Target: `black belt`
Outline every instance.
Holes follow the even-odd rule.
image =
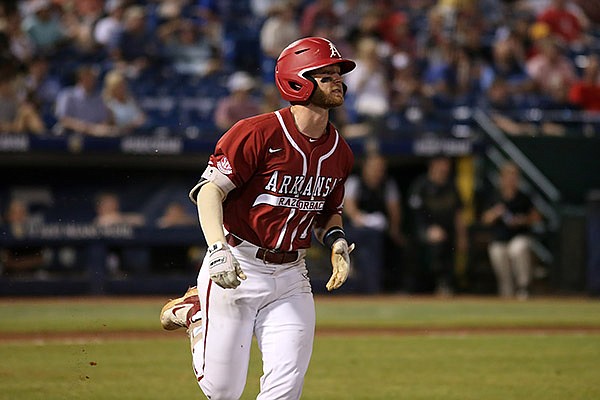
[[[285,251],[271,250],[263,248],[258,248],[255,257],[265,262],[276,264],[281,264],[293,262],[298,259],[298,251]],[[226,241],[231,247],[235,247],[241,244],[242,240],[235,236],[231,234],[226,234]]]

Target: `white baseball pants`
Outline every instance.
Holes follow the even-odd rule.
[[[299,399],[312,351],[315,325],[315,313],[313,297],[304,259],[305,251],[301,251],[298,261],[285,264],[270,264],[256,258],[257,247],[245,242],[231,249],[247,277],[237,289],[223,289],[210,280],[206,258],[198,277],[198,288],[202,314],[202,329],[190,329],[194,370],[202,391],[210,400],[239,399],[245,388],[252,338],[255,334],[262,355],[263,369],[257,400]]]

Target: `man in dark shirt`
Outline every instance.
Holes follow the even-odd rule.
[[[499,185],[497,190],[488,201],[488,205],[482,215],[483,224],[491,227],[493,238],[488,248],[489,257],[497,279],[499,295],[503,297],[512,297],[515,293],[515,283],[516,285],[516,297],[523,300],[529,296],[528,289],[531,278],[531,241],[530,234],[532,225],[539,221],[541,217],[528,197],[518,188],[520,176],[519,168],[513,162],[508,162],[501,168]]]
[[[368,293],[376,293],[384,289],[396,290],[401,288],[401,254],[400,247],[403,243],[403,237],[401,231],[401,193],[396,183],[387,173],[387,160],[381,155],[377,153],[372,153],[367,155],[362,165],[360,173],[351,175],[346,182],[345,189],[344,210],[345,216],[350,222],[351,230],[359,246],[355,255],[356,265],[363,290]]]
[[[416,238],[420,246],[427,271],[434,276],[437,294],[444,296],[451,295],[453,291],[454,269],[454,253],[455,247],[461,250],[465,249],[467,244],[466,227],[462,211],[463,205],[456,187],[451,179],[451,160],[443,155],[430,160],[427,174],[418,178],[409,189],[409,206],[413,214]]]

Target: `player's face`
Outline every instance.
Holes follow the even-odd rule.
[[[344,99],[343,80],[341,75],[339,66],[334,65],[318,69],[312,72],[311,75],[317,83],[317,88],[309,100],[315,105],[322,108],[328,109],[340,106],[344,103]]]

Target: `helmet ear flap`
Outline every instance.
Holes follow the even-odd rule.
[[[315,91],[318,85],[315,79],[311,76],[307,74],[302,75],[311,83],[312,87],[310,91],[310,95],[307,97],[310,98]]]

